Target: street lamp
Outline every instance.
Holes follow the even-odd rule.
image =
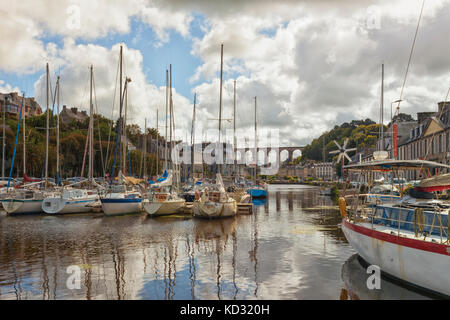
[[[394,103],[398,103],[404,100],[400,99],[392,102],[391,103],[391,123],[393,118],[393,113],[392,106]]]

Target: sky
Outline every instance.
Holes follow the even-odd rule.
[[[45,0],[2,0],[0,26],[0,92],[19,91],[36,98],[42,108],[46,110],[45,79],[45,63],[49,63],[51,83],[54,89],[57,74],[61,79],[61,104],[87,111],[89,104],[89,66],[93,64],[96,110],[108,118],[118,119],[118,96],[117,73],[120,45],[124,54],[124,75],[130,77],[127,121],[143,127],[146,118],[149,126],[157,126],[156,114],[158,109],[160,132],[164,121],[166,68],[172,67],[175,126],[190,133],[194,95],[197,95],[197,127],[217,129],[219,109],[220,47],[224,45],[222,118],[233,118],[233,83],[236,79],[236,126],[241,129],[252,129],[254,125],[254,96],[258,99],[258,128],[279,130],[281,146],[303,146],[322,133],[346,121],[369,118],[379,122],[381,82],[381,63],[385,66],[384,123],[389,123],[391,103],[399,98],[421,6],[422,0],[379,1],[375,0],[288,0],[284,1],[258,0],[237,1],[185,0]],[[450,0],[426,0],[399,112],[411,113],[414,117],[418,111],[437,111],[437,102],[444,100],[450,84],[450,44],[447,39],[450,28]],[[232,122],[224,121],[223,128],[232,129]]]

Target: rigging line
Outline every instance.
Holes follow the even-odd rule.
[[[87,73],[87,77],[86,78],[84,90],[83,90],[80,101],[79,105],[80,109],[83,104],[83,101],[85,101],[85,98],[87,94],[87,88],[89,85],[90,81],[89,76],[90,78],[90,73],[91,72]]]
[[[96,95],[96,90],[94,72],[92,75],[93,79],[93,83],[94,95],[95,106],[96,112],[98,116],[97,126],[98,132],[98,136],[100,153],[102,166],[103,171],[103,175],[104,177],[106,172],[105,169],[105,163],[103,157],[103,153],[102,148],[103,150],[102,143],[100,129],[100,115],[98,111],[98,107]],[[94,116],[94,120],[95,122],[95,118]]]
[[[395,114],[394,116],[399,114],[400,106],[401,100],[402,102],[403,93],[406,82],[407,77],[409,70],[410,64],[412,57],[419,28],[422,16],[425,0],[423,0],[419,17],[415,33],[408,61],[406,70],[405,75],[402,86],[400,96],[396,110]]]
[[[117,90],[118,77],[119,73],[120,62],[120,58],[119,56],[116,72],[115,86],[114,90],[113,101],[111,113],[111,121],[109,122],[109,126],[108,141],[106,155],[105,160],[106,164],[108,162],[109,154],[110,139],[112,128],[114,121],[114,117],[115,101]]]

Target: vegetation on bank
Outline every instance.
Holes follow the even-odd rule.
[[[73,120],[68,126],[60,121],[60,154],[61,178],[80,176],[83,162],[89,123],[89,118],[82,122]],[[105,173],[111,174],[115,148],[117,126],[118,122],[109,120],[100,115],[94,115],[94,176],[103,176],[105,166]],[[46,143],[46,113],[26,119],[26,168],[28,176],[40,177],[44,175],[44,167]],[[5,175],[8,175],[13,154],[18,123],[16,116],[9,116],[6,120],[5,138],[6,142],[5,151]],[[56,116],[51,116],[49,146],[49,177],[56,177]],[[139,149],[129,151],[127,162],[127,171],[131,168],[133,175],[139,175],[145,165],[141,161],[143,154]],[[21,124],[13,171],[13,177],[23,176],[23,128]],[[140,127],[135,124],[127,125],[127,138],[135,147],[140,148],[143,138],[143,134]],[[147,153],[146,160],[147,174],[156,175],[156,154]],[[163,141],[157,130],[153,128],[147,128],[148,139],[158,137]],[[87,176],[88,154],[86,154],[84,176]],[[115,164],[118,165],[118,159]]]
[[[350,139],[346,148],[356,148],[360,150],[375,148],[378,137],[379,126],[380,125],[369,119],[365,120],[354,120],[349,123],[345,122],[339,126],[336,125],[332,130],[324,133],[319,137],[315,139],[303,149],[302,156],[295,159],[295,163],[299,163],[308,160],[322,161],[323,159],[327,162],[334,160],[337,156],[328,153],[338,149],[333,140],[335,140],[342,146],[346,138]],[[388,130],[385,125],[385,130]]]

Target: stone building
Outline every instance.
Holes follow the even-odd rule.
[[[70,124],[73,120],[77,121],[82,122],[89,118],[89,117],[86,111],[78,111],[78,108],[74,107],[69,109],[65,106],[67,105],[63,105],[63,110],[60,112],[59,117],[60,115],[60,121],[64,123],[65,124]]]
[[[22,103],[22,97],[19,93],[15,92],[9,93],[0,93],[0,110],[2,114],[4,110],[8,115],[14,115],[18,116],[20,112],[20,108]],[[35,101],[34,97],[24,98],[24,106],[23,111],[26,117],[34,116],[42,114],[42,110],[39,104]]]
[[[438,103],[438,111],[434,113],[424,112],[418,114],[418,120],[417,125],[410,129],[408,137],[404,142],[399,144],[398,159],[403,160],[421,159],[433,161],[450,165],[450,101]],[[407,174],[407,179],[419,179],[424,175],[419,171],[414,171]]]
[[[331,162],[319,162],[314,164],[315,176],[316,179],[320,179],[326,181],[330,181],[334,180],[336,176],[336,172],[334,164]]]

